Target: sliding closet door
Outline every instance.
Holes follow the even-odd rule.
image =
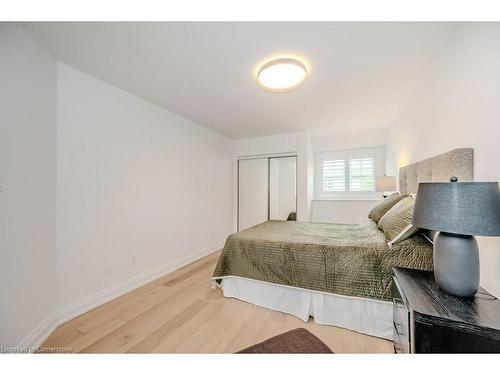
[[[257,159],[239,160],[238,165],[238,230],[240,231],[257,224],[268,221],[268,158]]]
[[[296,156],[291,157],[278,157],[269,159],[269,164],[270,172],[269,177],[270,189],[270,219],[275,220],[286,220],[291,213],[296,213]]]

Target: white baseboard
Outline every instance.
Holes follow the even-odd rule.
[[[182,259],[178,259],[160,266],[129,279],[123,281],[101,291],[96,292],[69,304],[62,306],[58,309],[58,320],[59,324],[66,322],[107,302],[137,288],[193,262],[202,258],[222,248],[223,245],[203,249]]]
[[[18,348],[28,349],[27,352],[34,352],[41,343],[46,340],[51,333],[57,328],[59,324],[57,318],[57,310],[49,314],[50,315],[36,327],[18,344]]]
[[[28,348],[33,351],[60,325],[99,306],[133,290],[202,258],[224,247],[223,243],[213,247],[203,249],[186,257],[177,259],[136,276],[130,279],[123,281],[103,290],[91,294],[74,302],[65,305],[58,308],[54,311],[28,335],[24,338],[18,346],[24,348]],[[207,284],[211,281],[207,279]]]

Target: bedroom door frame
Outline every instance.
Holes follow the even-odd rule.
[[[259,155],[243,156],[239,156],[236,161],[236,227],[236,231],[239,232],[240,230],[240,161],[248,160],[267,159],[267,220],[270,220],[270,207],[271,203],[270,190],[270,169],[271,159],[286,158],[295,158],[296,167],[295,170],[295,206],[296,218],[298,215],[298,158],[297,152],[288,152],[290,153],[269,154]]]

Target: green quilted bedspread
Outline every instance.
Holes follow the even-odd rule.
[[[373,221],[357,224],[312,223],[287,221],[269,221],[232,235],[228,237],[214,272],[213,278],[218,281],[225,276],[235,276],[300,288],[343,295],[384,300],[391,300],[391,269],[395,266],[427,270],[432,270],[432,244],[419,233],[389,248],[384,234]]]

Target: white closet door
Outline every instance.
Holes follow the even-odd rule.
[[[296,157],[288,157],[270,158],[270,219],[275,220],[286,220],[291,212],[296,212]]]
[[[239,160],[239,176],[238,187],[239,191],[238,198],[239,231],[243,230],[250,227],[268,220],[268,158],[259,159]]]

